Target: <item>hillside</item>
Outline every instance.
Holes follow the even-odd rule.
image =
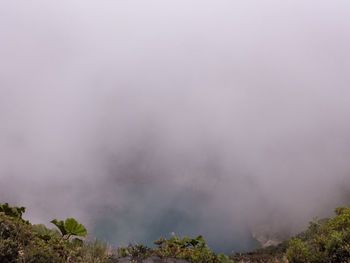
[[[309,227],[303,232],[292,238],[286,240],[276,246],[271,246],[248,253],[238,253],[231,256],[236,262],[257,263],[289,262],[290,263],[327,263],[331,262],[336,263],[350,262],[350,207],[340,207],[334,210],[336,215],[332,218],[318,220],[310,222]]]
[[[342,207],[335,209],[335,217],[311,222],[308,229],[296,236],[277,245],[259,249],[249,253],[239,253],[228,256],[212,252],[201,235],[195,238],[181,238],[174,236],[169,239],[161,238],[155,241],[156,248],[150,248],[141,244],[131,244],[127,247],[112,248],[107,243],[103,244],[97,239],[90,241],[84,238],[87,234],[85,227],[72,218],[59,221],[55,219],[50,222],[57,227],[49,230],[45,225],[34,225],[23,219],[22,215],[25,211],[25,207],[11,207],[6,203],[0,205],[0,263],[74,263],[79,262],[92,263],[143,262],[147,263],[164,262],[180,263],[184,262],[215,263],[231,263],[235,262],[248,263],[275,263],[279,262],[300,263],[324,263],[328,262],[337,263],[350,263],[350,207]]]

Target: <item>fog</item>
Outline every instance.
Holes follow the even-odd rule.
[[[47,223],[53,218],[74,217],[88,226],[89,233],[118,246],[141,241],[149,244],[158,236],[203,234],[216,251],[245,251],[257,246],[250,233],[264,225],[273,231],[289,234],[302,230],[313,217],[329,216],[336,206],[350,204],[350,88],[350,22],[348,1],[110,1],[12,1],[0,2],[0,201],[27,207],[26,217],[35,223]]]

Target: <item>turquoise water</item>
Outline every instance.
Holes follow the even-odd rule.
[[[95,224],[93,235],[101,239],[109,242],[115,246],[125,246],[131,243],[142,243],[152,247],[153,241],[161,237],[170,238],[172,232],[181,237],[186,236],[195,237],[202,234],[212,250],[218,253],[227,253],[248,251],[260,246],[251,236],[249,230],[239,225],[222,215],[210,211],[206,209],[206,204],[209,200],[210,196],[198,193],[185,191],[184,192],[158,191],[154,189],[151,191],[143,191],[139,188],[134,189],[130,188],[130,200],[124,208],[114,209],[108,209],[108,211],[100,211]],[[145,194],[149,192],[152,194]]]

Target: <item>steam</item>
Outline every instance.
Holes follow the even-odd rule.
[[[308,1],[263,2],[201,1],[124,1],[62,1],[54,4],[43,1],[18,2],[8,1],[0,4],[0,201],[27,206],[27,218],[39,224],[54,218],[76,217],[89,226],[89,231],[118,245],[132,241],[149,241],[172,232],[183,235],[203,234],[216,250],[245,250],[256,246],[250,233],[258,226],[267,225],[276,231],[295,232],[303,228],[313,216],[328,216],[335,206],[349,204],[350,110],[349,70],[350,66],[348,2]]]

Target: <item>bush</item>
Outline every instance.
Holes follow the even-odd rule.
[[[155,249],[149,248],[141,244],[134,245],[130,245],[125,248],[118,248],[118,255],[121,257],[125,257],[129,256],[136,261],[152,256],[157,256],[165,260],[169,258],[179,258],[187,260],[190,262],[203,263],[234,263],[228,256],[222,254],[218,255],[211,251],[207,244],[202,236],[194,238],[185,237],[180,239],[177,235],[169,239],[161,238],[153,243],[159,247]]]
[[[286,255],[290,263],[296,263],[313,262],[311,251],[311,247],[308,243],[301,240],[301,239],[296,238],[289,240],[289,246],[286,252]]]
[[[46,246],[35,246],[31,247],[28,247],[25,252],[24,255],[24,262],[29,263],[63,263],[64,261],[62,257],[60,257],[60,254]]]
[[[17,242],[13,240],[9,239],[0,239],[0,262],[5,263],[14,263],[18,261],[20,248]]]
[[[337,263],[340,262],[349,262],[350,258],[350,207],[341,207],[336,209],[335,210],[336,216],[330,219],[317,222],[312,222],[307,230],[296,238],[290,240],[288,246],[286,253],[287,257],[291,263],[318,262],[316,263],[329,262]]]
[[[5,204],[0,204],[0,212],[4,213],[5,215],[19,219],[22,219],[22,215],[25,211],[25,207],[12,207],[7,203],[3,203]]]
[[[29,263],[74,263],[78,262],[91,263],[102,263],[111,258],[108,251],[108,244],[103,244],[97,239],[93,242],[85,241],[75,238],[71,240],[70,236],[86,236],[86,231],[85,227],[72,218],[67,219],[63,224],[65,233],[60,233],[54,229],[49,229],[44,225],[31,225],[29,222],[22,219],[22,214],[26,208],[20,207],[11,207],[7,204],[0,204],[0,263],[18,263],[22,262]],[[55,221],[61,226],[60,221]]]

